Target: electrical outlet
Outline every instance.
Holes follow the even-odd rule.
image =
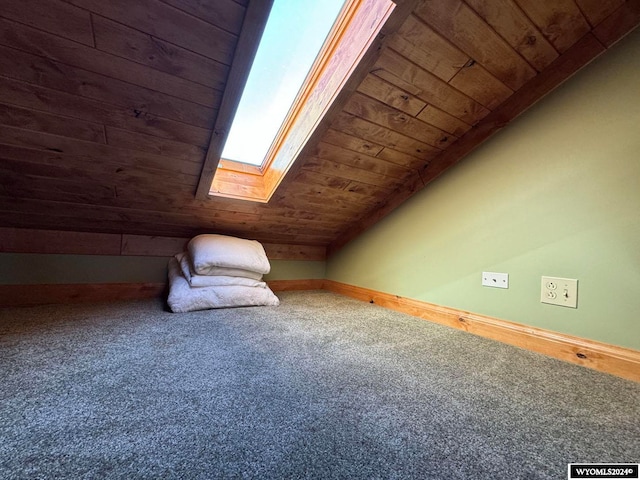
[[[482,272],[482,285],[485,286],[499,288],[508,289],[508,273]]]
[[[563,306],[573,308],[577,308],[577,296],[578,280],[555,277],[549,277],[543,276],[541,283],[541,302],[549,304]]]

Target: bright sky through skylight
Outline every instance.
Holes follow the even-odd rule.
[[[222,154],[222,158],[255,165],[261,165],[272,143],[343,5],[344,0],[275,0],[254,61],[237,111]]]

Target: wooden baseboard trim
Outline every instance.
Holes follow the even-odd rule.
[[[640,382],[640,351],[616,346],[515,323],[495,318],[389,294],[329,280],[324,280],[324,289],[414,316],[508,344],[634,381]]]
[[[323,289],[451,327],[576,364],[631,380],[640,382],[640,351],[616,346],[515,323],[479,314],[469,312],[333,281],[320,279],[274,280],[267,283],[274,292]],[[116,301],[162,297],[166,292],[166,283],[110,283],[104,284],[22,285],[0,285],[0,307],[29,306],[48,304]]]
[[[305,279],[303,280],[273,280],[267,282],[272,291],[276,292],[279,291],[310,290],[314,290],[323,289],[325,280],[321,279]]]
[[[29,306],[48,304],[95,302],[142,299],[160,297],[165,293],[166,283],[108,283],[104,284],[72,284],[14,285],[0,285],[0,307]]]
[[[105,284],[48,284],[26,285],[0,285],[0,307],[9,307],[30,306],[50,304],[104,302],[108,301],[131,300],[160,297],[167,293],[167,283],[107,283]],[[274,280],[268,282],[269,287],[274,291],[315,290],[323,288],[324,279],[305,279],[303,280]]]

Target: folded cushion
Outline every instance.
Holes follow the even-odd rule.
[[[183,275],[192,287],[200,287],[230,285],[239,285],[264,288],[267,284],[260,280],[262,275],[254,272],[244,271],[239,271],[236,269],[227,269],[221,268],[224,272],[237,274],[241,275],[200,275],[194,274],[191,270],[190,261],[187,253],[181,253],[174,256],[179,263]]]
[[[267,286],[263,288],[234,285],[191,288],[187,280],[183,277],[176,259],[172,257],[169,261],[169,279],[170,289],[167,302],[172,312],[178,313],[217,308],[234,307],[257,306],[261,305],[270,306],[279,306],[279,300]]]
[[[270,265],[263,247],[258,241],[214,234],[203,234],[195,237],[188,243],[188,250],[194,273],[201,275],[219,275],[218,268],[229,268],[265,274],[270,272]]]

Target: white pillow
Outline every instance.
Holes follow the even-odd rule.
[[[250,271],[266,275],[270,270],[270,265],[263,247],[260,243],[254,240],[247,240],[234,237],[215,234],[203,234],[195,237],[188,243],[188,250],[194,272],[199,275],[212,275],[220,268],[230,268]]]
[[[172,257],[169,261],[168,270],[170,289],[167,302],[172,312],[187,312],[213,308],[256,306],[279,306],[279,300],[268,286],[262,288],[234,285],[211,287],[192,288],[180,272],[180,268],[176,259]]]
[[[180,266],[182,274],[192,287],[220,286],[223,285],[240,285],[265,288],[266,283],[262,281],[262,274],[252,272],[245,270],[231,269],[220,267],[214,275],[201,275],[193,274],[187,252],[174,255]]]

